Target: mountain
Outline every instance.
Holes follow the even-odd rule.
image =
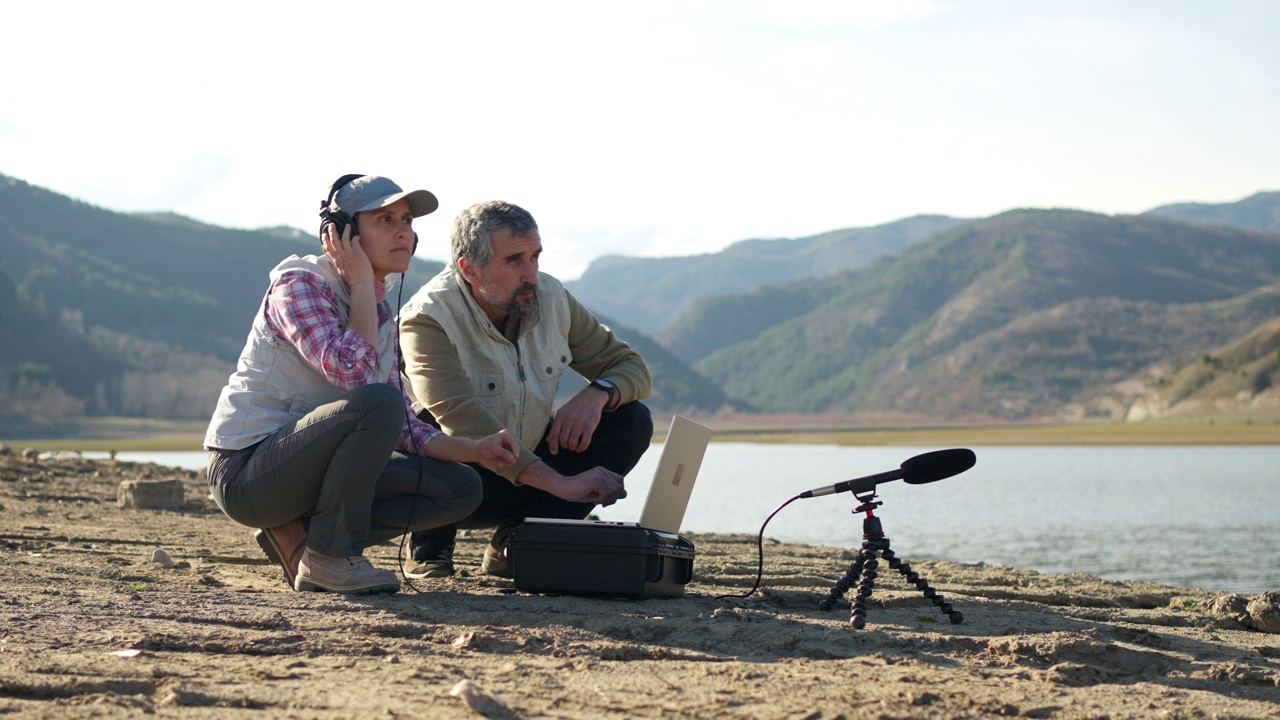
[[[882,256],[896,254],[904,248],[965,222],[954,217],[921,215],[874,227],[840,230],[797,239],[743,240],[719,252],[685,257],[646,258],[607,256],[594,260],[579,279],[564,284],[584,305],[649,334],[659,333],[676,321],[696,299],[707,296],[741,294],[766,285],[775,285],[802,278],[826,276],[866,264]]]
[[[85,326],[110,330],[233,361],[238,354],[250,321],[265,291],[268,271],[287,255],[318,251],[318,240],[301,232],[229,230],[168,213],[129,215],[98,208],[0,175],[0,260],[25,297],[54,317],[79,311]],[[408,285],[415,287],[440,268],[439,264],[418,262],[408,275]]]
[[[1237,340],[1211,350],[1179,367],[1159,363],[1132,381],[1112,387],[1111,392],[1128,401],[1127,420],[1212,415],[1224,415],[1247,418],[1274,418],[1276,409],[1280,407],[1280,317],[1266,322]],[[1140,392],[1133,398],[1135,386]]]
[[[0,174],[0,436],[57,436],[65,418],[82,414],[191,419],[208,417],[239,353],[266,288],[268,272],[285,256],[318,251],[314,236],[289,227],[249,231],[224,229],[170,213],[122,214],[93,206]],[[639,331],[617,323],[616,332],[644,354],[655,377],[654,408],[711,411],[731,403],[722,392]],[[417,259],[406,276],[404,300],[442,268],[442,263]]]
[[[668,413],[709,414],[725,407],[742,411],[748,410],[747,406],[730,400],[721,389],[693,370],[652,338],[633,328],[623,325],[604,315],[596,315],[600,321],[611,328],[617,337],[627,343],[643,357],[654,380],[652,392],[646,403],[656,415]],[[588,381],[571,373],[562,381],[558,401],[566,400],[585,386]]]
[[[1277,402],[1273,323],[1280,315],[1280,233],[1259,230],[1275,192],[1217,208],[1214,222],[1174,220],[1168,206],[1137,216],[1109,216],[1075,210],[1015,210],[971,222],[934,216],[792,240],[747,240],[716,254],[660,259],[602,258],[571,288],[646,359],[655,377],[654,414],[736,412],[863,414],[931,422],[1178,416],[1226,406],[1248,418]],[[313,236],[296,229],[229,230],[171,214],[117,214],[0,175],[0,437],[56,435],[64,418],[80,414],[205,419],[230,372],[267,283],[267,273],[283,256],[317,250]],[[413,290],[440,269],[440,263],[416,261],[405,285]],[[664,327],[656,339],[629,316]]]
[[[188,418],[207,417],[240,351],[267,284],[267,272],[287,255],[314,253],[319,242],[301,231],[279,228],[257,231],[229,230],[168,213],[130,215],[108,211],[0,174],[0,368],[0,414],[48,426],[58,417],[77,414]],[[439,270],[442,264],[417,260],[405,283],[415,288]]]
[[[1219,204],[1195,203],[1171,204],[1155,208],[1143,214],[1159,216],[1196,224],[1207,224],[1280,233],[1280,192],[1259,192],[1238,202]]]
[[[1020,419],[1055,413],[1085,390],[1127,376],[1160,359],[1227,342],[1280,312],[1271,295],[1215,306],[1266,287],[1280,279],[1280,235],[1194,225],[1149,216],[1108,216],[1072,210],[1018,210],[969,223],[870,266],[833,277],[783,285],[776,293],[790,317],[706,355],[693,366],[736,399],[767,412],[908,412],[941,419],[974,416]],[[733,322],[766,305],[772,290],[762,290],[740,299],[715,302],[718,313],[691,314],[701,324],[683,330],[682,338]],[[1192,306],[1179,315],[1173,306]],[[805,297],[814,303],[803,313]]]

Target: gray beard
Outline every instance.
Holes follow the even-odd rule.
[[[524,284],[513,291],[509,297],[499,301],[490,294],[487,288],[481,288],[481,293],[490,304],[501,309],[508,317],[529,317],[538,309],[538,296],[536,284]],[[518,299],[519,293],[531,290],[535,293],[529,301],[523,302]]]

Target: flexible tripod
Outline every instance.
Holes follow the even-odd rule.
[[[890,548],[890,541],[884,534],[880,518],[874,516],[874,509],[884,503],[875,500],[874,488],[870,493],[855,496],[861,503],[852,513],[865,512],[866,516],[863,521],[863,533],[864,541],[856,558],[844,576],[838,581],[818,606],[823,610],[830,610],[838,599],[842,598],[851,587],[857,585],[856,595],[852,603],[851,622],[855,629],[864,629],[866,622],[866,604],[872,593],[880,557],[886,559],[890,568],[898,571],[908,583],[916,586],[940,611],[948,616],[952,624],[960,624],[963,620],[963,613],[957,610],[931,587],[927,580],[911,569],[910,563],[898,559]]]

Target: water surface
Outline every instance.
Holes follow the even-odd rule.
[[[1280,589],[1280,446],[1090,447],[976,447],[978,464],[966,473],[922,486],[889,481],[878,486],[879,517],[896,553],[907,558],[996,563],[1049,572],[1083,572],[1111,579],[1151,580],[1180,586],[1251,594]],[[682,528],[686,532],[757,533],[768,514],[802,491],[898,468],[908,457],[937,448],[856,447],[715,442],[709,448]],[[764,535],[786,541],[855,549],[861,544],[863,515],[851,513],[858,500],[846,493],[792,502],[769,523]],[[636,521],[661,447],[655,444],[628,478],[629,498],[600,512],[600,518]],[[118,453],[119,459],[203,469],[206,453]],[[833,572],[843,572],[849,563],[832,555]]]

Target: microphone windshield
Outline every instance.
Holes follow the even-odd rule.
[[[901,464],[904,482],[908,484],[921,484],[933,482],[959,474],[973,467],[976,463],[976,455],[972,450],[960,448],[930,452],[910,458]]]

